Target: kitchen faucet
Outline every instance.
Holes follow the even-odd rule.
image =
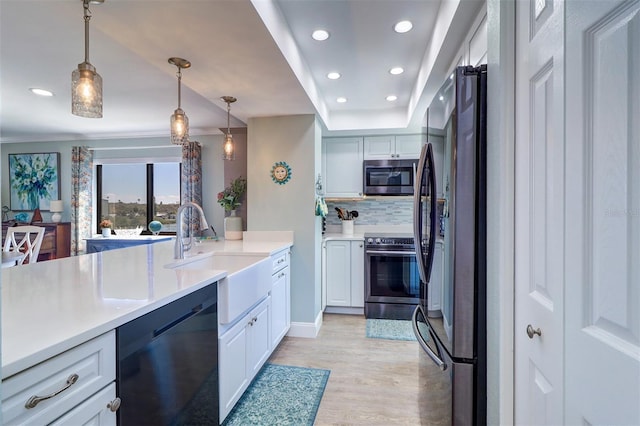
[[[182,233],[182,217],[183,211],[190,207],[198,211],[200,215],[200,230],[205,230],[209,228],[209,226],[207,222],[202,209],[198,204],[191,202],[184,202],[178,209],[176,217],[176,239],[174,249],[174,259],[184,259],[184,252],[191,249],[193,242],[193,236],[191,232],[189,234],[189,240],[188,244],[184,244]]]

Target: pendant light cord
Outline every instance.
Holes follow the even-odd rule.
[[[231,102],[227,101],[228,111],[227,123],[228,125],[227,132],[227,136],[231,135],[230,134],[230,103]]]
[[[89,64],[89,22],[91,18],[91,13],[89,9],[89,0],[84,0],[83,3],[84,10],[85,32],[85,62]]]
[[[178,65],[177,64],[178,70],[177,74],[178,82],[178,109],[181,109],[181,78],[182,74],[181,71],[181,67]]]

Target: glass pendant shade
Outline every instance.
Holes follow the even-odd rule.
[[[234,160],[235,156],[235,148],[232,135],[230,131],[230,105],[238,100],[232,96],[224,96],[220,99],[226,103],[227,103],[227,130],[224,144],[223,145],[223,160]]]
[[[72,114],[83,117],[90,118],[103,118],[102,79],[91,64],[85,62],[77,66],[79,67],[72,72]]]
[[[223,159],[226,160],[234,160],[235,156],[235,148],[232,135],[227,133],[223,147]]]
[[[168,59],[169,63],[177,67],[177,72],[176,74],[178,82],[178,103],[177,108],[171,116],[170,123],[170,129],[171,133],[170,138],[172,144],[178,145],[182,145],[189,141],[189,121],[187,116],[181,108],[181,87],[182,69],[190,68],[191,64],[188,60],[177,57],[172,57]]]
[[[182,109],[178,107],[171,116],[171,144],[182,145],[189,140],[189,122],[188,118]]]

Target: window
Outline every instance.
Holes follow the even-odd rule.
[[[134,229],[141,227],[146,231],[149,222],[156,220],[163,224],[161,233],[175,233],[176,227],[176,216],[180,201],[180,163],[172,162],[168,163],[155,163],[98,164],[96,170],[97,194],[97,223],[106,218],[112,222],[115,233],[119,230]]]

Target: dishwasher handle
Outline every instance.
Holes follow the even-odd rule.
[[[199,304],[191,309],[191,311],[172,321],[164,326],[154,330],[153,335],[154,338],[162,334],[180,323],[197,314],[203,309],[203,304]]]

